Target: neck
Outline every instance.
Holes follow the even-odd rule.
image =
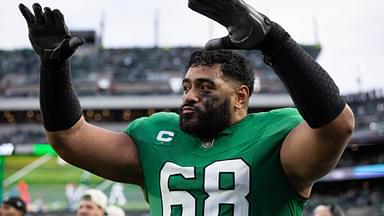
[[[247,114],[247,109],[241,108],[243,109],[240,109],[234,112],[234,113],[231,118],[230,123],[232,125],[240,121],[246,117],[248,113]]]

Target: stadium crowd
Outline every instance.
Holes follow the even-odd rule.
[[[152,90],[157,85],[166,84],[168,88],[159,93],[172,94],[172,89],[167,81],[174,77],[181,77],[185,71],[185,64],[190,54],[194,51],[201,48],[195,47],[180,47],[176,48],[137,48],[115,49],[107,49],[95,50],[95,52],[89,55],[75,55],[72,59],[72,75],[78,95],[93,95],[102,93],[115,94],[155,94],[160,92]],[[27,49],[10,51],[0,50],[0,95],[7,97],[22,96],[38,96],[39,69],[39,61],[33,50]],[[281,82],[268,66],[264,65],[260,52],[255,51],[240,51],[251,61],[256,72],[258,83],[261,85],[255,89],[262,93],[285,93],[286,91]],[[316,58],[320,51],[320,46],[309,46],[302,46],[306,51]],[[133,83],[139,83],[149,88],[143,88],[141,92],[133,89],[120,90]]]

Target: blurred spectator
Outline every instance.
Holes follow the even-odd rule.
[[[84,192],[84,193],[80,201],[79,206],[77,210],[77,216],[104,216],[106,213],[107,200],[107,196],[101,191],[96,189],[89,189]]]
[[[29,187],[26,181],[22,180],[20,180],[17,185],[17,186],[19,193],[20,198],[24,201],[27,207],[32,203],[32,199],[28,187],[29,189]]]
[[[114,183],[111,188],[111,190],[109,196],[109,202],[110,204],[123,205],[127,203],[126,196],[125,198],[124,191],[124,187],[122,183]]]
[[[21,198],[17,197],[11,197],[3,201],[2,205],[0,209],[0,216],[23,216],[26,214],[27,210],[26,204]]]
[[[345,216],[345,214],[343,210],[338,206],[332,203],[326,204],[328,203],[323,203],[325,204],[321,204],[317,205],[313,211],[313,216]]]
[[[107,206],[106,211],[106,215],[109,216],[125,216],[125,213],[123,209],[117,206],[111,205],[109,206]]]

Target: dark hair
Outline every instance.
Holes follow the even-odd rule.
[[[211,66],[215,64],[220,64],[222,68],[220,68],[224,75],[233,79],[240,82],[240,83],[248,86],[251,95],[253,91],[254,83],[254,73],[248,60],[244,57],[238,53],[233,51],[227,50],[208,50],[202,49],[204,50],[199,50],[192,53],[189,61],[186,68],[194,67],[199,66]]]
[[[26,214],[27,210],[27,207],[25,202],[19,197],[11,197],[3,201],[3,203],[13,207],[19,211],[22,212],[23,215]]]

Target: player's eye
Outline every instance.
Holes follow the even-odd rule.
[[[187,93],[190,89],[190,85],[186,84],[183,84],[182,86],[184,94],[185,93]]]
[[[200,90],[202,91],[206,91],[204,92],[209,91],[212,89],[212,88],[213,87],[208,84],[202,84],[201,86],[200,84]]]

